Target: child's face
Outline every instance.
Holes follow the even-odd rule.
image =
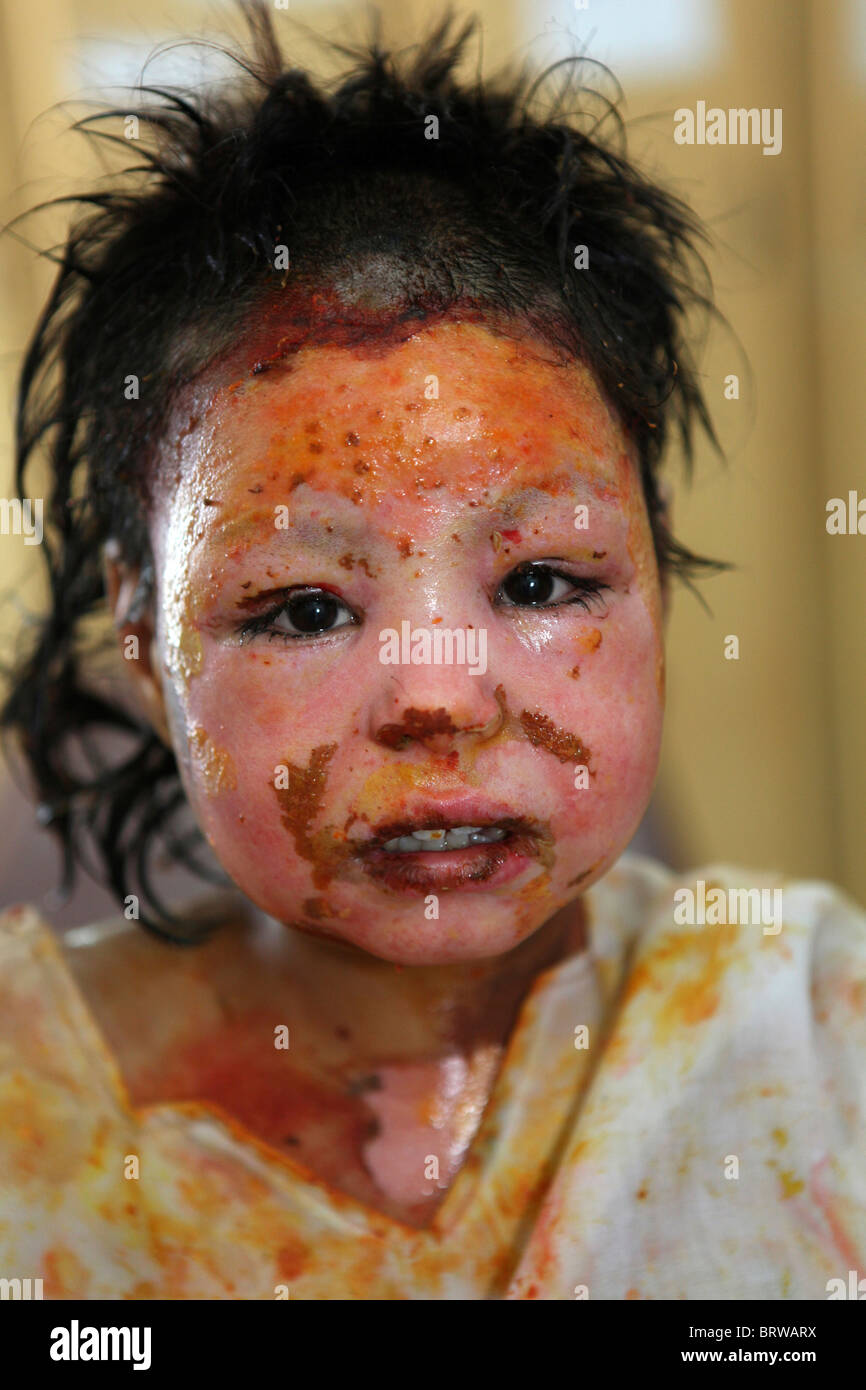
[[[663,711],[661,595],[648,518],[632,453],[584,366],[557,363],[550,348],[461,321],[423,327],[406,343],[374,349],[305,347],[281,367],[263,372],[213,370],[199,385],[191,413],[177,416],[151,519],[157,581],[156,642],[169,725],[187,793],[215,854],[245,894],[273,917],[399,963],[452,963],[507,952],[608,869],[627,844],[646,806],[656,768]],[[439,852],[381,847],[416,828],[495,825],[491,841]],[[465,662],[400,661],[446,629],[467,645]]]

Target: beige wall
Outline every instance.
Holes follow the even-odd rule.
[[[826,499],[866,485],[861,438],[866,356],[866,189],[862,153],[866,131],[866,54],[855,46],[855,0],[728,0],[719,6],[724,42],[685,72],[667,78],[657,64],[625,82],[635,152],[708,220],[716,245],[709,258],[720,306],[737,335],[713,332],[703,362],[707,394],[730,462],[726,468],[702,447],[692,490],[677,487],[677,531],[693,548],[734,561],[737,571],[704,584],[710,615],[685,591],[677,595],[670,627],[669,715],[657,803],[667,823],[674,862],[725,860],[833,879],[866,902],[866,855],[862,855],[862,803],[866,774],[866,537],[828,537],[824,526]],[[70,71],[77,33],[162,37],[196,28],[219,7],[192,2],[143,7],[133,0],[3,0],[0,54],[0,154],[11,175],[6,214],[73,185],[87,153],[59,135],[63,113],[28,127],[52,103],[71,95]],[[784,151],[775,159],[752,147],[676,146],[671,113],[700,99],[717,106],[783,107]],[[9,440],[12,370],[50,273],[8,240],[2,253],[0,392],[4,442]],[[547,33],[550,7],[487,2],[473,7],[486,18],[485,66],[490,68],[527,38]],[[0,548],[0,591],[18,592],[35,556],[16,539],[3,538]],[[343,14],[360,14],[360,6],[292,5],[292,13],[338,34]],[[397,39],[412,38],[427,7],[392,3],[381,5]],[[7,651],[18,619],[3,605],[0,644]],[[742,379],[739,401],[724,400],[723,378],[733,371]],[[593,4],[572,19],[578,34],[593,31]],[[740,661],[724,660],[724,638],[739,637]],[[8,474],[8,445],[0,465]]]

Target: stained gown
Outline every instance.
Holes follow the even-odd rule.
[[[796,882],[715,865],[678,875],[649,860],[627,855],[586,896],[589,948],[540,974],[524,1001],[491,1096],[465,1160],[428,1229],[413,1229],[333,1189],[207,1103],[165,1103],[132,1108],[121,1075],[46,923],[30,908],[13,908],[0,917],[0,1276],[42,1279],[45,1298],[170,1299],[826,1299],[831,1280],[866,1276],[866,917],[846,896],[824,882]],[[777,934],[757,924],[679,926],[674,919],[674,891],[700,879],[710,888],[782,887],[783,925]]]

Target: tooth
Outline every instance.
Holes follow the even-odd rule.
[[[411,836],[394,837],[383,844],[383,849],[389,852],[393,852],[412,851],[417,849],[417,844]]]
[[[446,829],[415,831],[405,835],[395,837],[384,843],[383,850],[392,853],[408,853],[458,851],[471,845],[493,843],[503,839],[507,832],[498,826],[480,827],[466,826]]]

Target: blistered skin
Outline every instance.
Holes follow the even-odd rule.
[[[446,963],[493,957],[515,946],[607,870],[632,836],[648,801],[658,756],[663,707],[661,596],[650,531],[633,453],[585,367],[526,337],[516,341],[475,322],[439,322],[387,347],[308,346],[261,372],[253,352],[209,371],[178,406],[156,496],[152,530],[157,569],[157,633],[166,703],[185,787],[217,857],[247,896],[273,917],[398,963]],[[520,819],[522,853],[434,889],[372,872],[363,848],[384,826],[435,825],[438,808],[466,811],[456,823]],[[414,629],[485,632],[486,670],[473,672],[469,664],[382,664],[380,635],[407,622]],[[248,627],[293,587],[319,587],[341,600],[340,626],[323,636],[293,638]],[[506,576],[524,562],[546,562],[560,573],[606,586],[581,603],[519,608],[502,597]],[[430,892],[438,897],[438,917],[424,910]]]

